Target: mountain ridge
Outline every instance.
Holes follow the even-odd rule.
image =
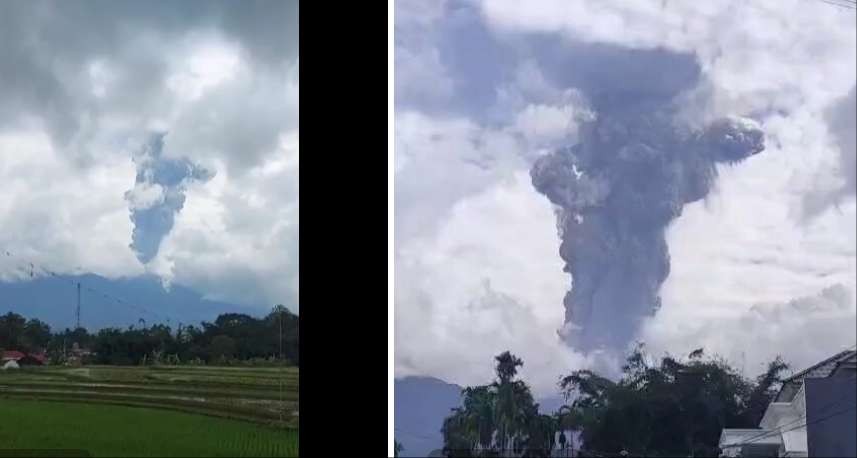
[[[93,332],[106,327],[124,327],[144,322],[148,325],[160,323],[175,327],[179,324],[198,324],[203,321],[213,321],[220,313],[241,313],[256,316],[267,314],[274,305],[241,305],[220,301],[205,299],[201,293],[185,286],[174,284],[168,289],[164,288],[159,277],[148,274],[132,277],[107,278],[96,274],[89,273],[78,275],[65,275],[45,276],[11,282],[7,281],[0,282],[0,313],[15,312],[27,318],[36,318],[50,325],[52,329],[74,328],[76,319],[77,284],[80,283],[81,326]]]

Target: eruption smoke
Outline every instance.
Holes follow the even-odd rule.
[[[719,119],[699,131],[680,125],[668,104],[650,104],[639,102],[629,106],[604,105],[597,110],[597,118],[581,126],[579,143],[539,158],[531,169],[532,184],[557,207],[558,229],[561,241],[560,252],[573,283],[565,298],[565,325],[559,334],[572,346],[585,351],[601,348],[621,350],[633,339],[641,319],[652,314],[660,307],[659,288],[670,273],[670,261],[664,233],[670,222],[680,215],[685,204],[705,198],[716,176],[718,163],[736,163],[765,149],[763,133],[754,121],[738,117]]]
[[[147,263],[156,256],[161,242],[173,227],[176,214],[182,210],[185,202],[186,186],[193,181],[207,181],[213,177],[213,173],[206,169],[183,158],[177,159],[163,157],[164,138],[166,133],[151,134],[149,140],[135,156],[134,161],[137,166],[135,188],[125,193],[125,198],[129,203],[130,217],[134,226],[131,246],[140,262]],[[147,192],[152,195],[146,197]]]

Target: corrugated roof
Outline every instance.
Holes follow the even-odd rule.
[[[857,352],[849,349],[841,352],[789,377],[783,381],[783,385],[775,398],[775,402],[789,402],[802,384],[805,377],[816,378],[823,378],[828,376],[836,369],[840,362],[847,361],[853,358]]]
[[[23,353],[18,351],[10,350],[8,351],[4,351],[2,355],[2,359],[5,360],[17,360],[24,357],[26,355]]]
[[[840,361],[844,361],[855,355],[857,351],[853,350],[845,350],[802,371],[784,380],[784,381],[789,382],[798,379],[802,380],[805,376],[816,377],[827,377]]]

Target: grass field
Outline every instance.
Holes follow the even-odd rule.
[[[0,399],[0,449],[83,449],[93,456],[298,456],[298,430],[275,429],[245,422],[157,409],[77,403]]]
[[[0,447],[30,448],[85,448],[95,455],[172,456],[297,456],[298,392],[298,368],[253,368],[162,366],[89,366],[74,368],[47,366],[0,372]],[[90,432],[78,431],[78,425],[93,424]],[[53,428],[47,430],[48,420],[53,421]],[[77,447],[75,440],[87,442]],[[16,417],[7,415],[14,410]],[[59,443],[49,442],[54,437]]]

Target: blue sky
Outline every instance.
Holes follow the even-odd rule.
[[[59,273],[91,272],[111,278],[154,273],[166,284],[181,284],[214,299],[267,308],[278,302],[298,311],[298,46],[297,2],[165,1],[146,2],[10,1],[0,6],[0,98],[0,179],[5,183],[0,202],[0,245]],[[16,267],[0,264],[0,276],[13,278]]]
[[[854,93],[857,38],[853,12],[812,0],[779,0],[702,2],[631,0],[578,1],[396,0],[395,71],[396,111],[395,145],[396,375],[431,375],[459,384],[483,383],[491,377],[492,356],[508,348],[525,359],[523,374],[541,394],[553,392],[557,377],[573,368],[610,365],[611,358],[568,348],[556,336],[564,321],[563,298],[573,282],[560,259],[555,208],[532,187],[529,171],[536,158],[578,142],[587,123],[631,100],[674,101],[679,108],[676,120],[700,128],[722,116],[753,118],[765,133],[766,151],[737,165],[718,165],[718,177],[706,198],[687,205],[665,231],[672,269],[660,289],[662,309],[636,326],[651,352],[684,355],[701,345],[730,359],[753,375],[778,352],[787,356],[798,368],[854,344],[857,234],[854,192]]]

